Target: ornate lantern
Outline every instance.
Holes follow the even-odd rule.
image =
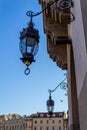
[[[52,99],[51,95],[51,91],[49,91],[50,95],[49,93],[49,99],[47,101],[47,107],[48,113],[50,116],[51,117],[53,113],[54,107],[54,101]]]
[[[73,7],[73,1],[71,0],[55,0],[51,2],[50,1],[49,6],[47,6],[42,10],[39,12],[35,13],[31,11],[29,11],[25,14],[31,18],[31,19],[27,28],[24,28],[22,32],[20,34],[20,50],[22,54],[22,58],[20,58],[25,65],[27,66],[26,71],[25,69],[25,74],[28,75],[30,71],[30,69],[28,67],[32,62],[35,62],[34,57],[37,53],[38,49],[39,37],[39,32],[38,30],[34,28],[34,25],[32,21],[32,17],[38,16],[39,15],[48,9],[55,3],[57,3],[58,7],[58,10],[62,10],[64,14],[64,12],[65,12],[72,7]],[[72,12],[68,11],[71,13],[72,19],[70,21],[72,22],[75,18]]]
[[[49,98],[46,103],[47,107],[48,113],[50,116],[51,118],[54,110],[54,100],[52,100],[51,93],[55,92],[58,87],[60,87],[62,89],[66,90],[67,93],[68,89],[67,91],[68,87],[68,84],[64,81],[66,80],[66,76],[53,90],[50,89],[48,90],[49,94]],[[59,100],[62,102],[64,100]],[[67,75],[65,74],[64,74],[65,76]]]
[[[20,58],[25,65],[27,66],[26,70],[25,68],[25,74],[28,75],[30,71],[30,68],[29,70],[28,66],[33,62],[35,62],[34,57],[37,53],[38,51],[39,36],[39,31],[38,30],[34,28],[34,25],[32,21],[32,12],[29,13],[31,13],[30,17],[31,15],[31,19],[27,28],[24,28],[22,32],[20,34],[20,49],[22,56],[22,58]]]

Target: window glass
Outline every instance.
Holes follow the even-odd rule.
[[[54,126],[53,128],[52,126],[52,130],[55,130]]]
[[[45,115],[41,114],[40,113],[40,117],[43,117]]]
[[[49,128],[48,126],[46,130],[49,130]]]
[[[52,124],[53,123],[56,121],[52,120]]]
[[[61,123],[61,120],[59,120],[59,123]]]
[[[48,119],[47,122],[48,123],[49,123]]]
[[[34,127],[34,130],[36,130],[36,127]]]
[[[35,125],[37,122],[37,120],[35,120]]]
[[[61,127],[59,127],[59,130],[61,130]]]
[[[42,127],[40,127],[40,130],[42,130]]]
[[[41,123],[43,123],[42,119],[40,122]]]
[[[53,117],[55,117],[55,114],[53,114]]]

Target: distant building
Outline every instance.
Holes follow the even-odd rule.
[[[66,115],[64,112],[54,112],[52,117],[50,119],[50,115],[49,117],[48,113],[40,113],[32,114],[31,117],[28,117],[24,120],[26,120],[26,130],[65,130],[65,125],[66,127],[65,123]]]
[[[26,117],[28,116],[23,117],[25,118],[25,130],[32,130],[32,124],[33,126],[32,119],[30,116]]]
[[[44,112],[45,113],[41,112],[40,113],[36,113],[29,116],[23,116],[23,117],[17,114],[1,115],[0,118],[0,130],[66,130],[67,126],[67,122],[66,113],[64,112],[54,112],[51,118],[50,118],[49,114]]]
[[[0,130],[25,130],[25,121],[23,117],[17,114],[11,114],[13,115],[10,114],[8,115],[1,115],[0,118]]]

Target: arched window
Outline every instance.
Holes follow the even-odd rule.
[[[52,130],[55,130],[54,126],[53,128],[52,126]]]
[[[47,120],[47,123],[49,123],[49,120]]]
[[[58,130],[61,130],[61,128],[60,126]]]
[[[35,120],[35,125],[37,122],[37,120]]]
[[[59,123],[61,123],[61,120],[59,120]]]
[[[52,119],[52,123],[55,123],[54,119],[53,121]]]
[[[37,130],[35,126],[34,129],[35,130]]]
[[[43,123],[42,119],[40,122],[41,123]]]

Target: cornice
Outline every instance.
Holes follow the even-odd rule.
[[[70,22],[70,10],[62,11],[64,10],[58,10],[58,6],[57,2],[55,3],[43,12],[43,19],[44,33],[46,34],[47,42],[47,50],[50,57],[59,67],[63,69],[67,69],[67,44],[71,44],[71,41],[68,35],[68,25]],[[53,0],[39,0],[39,2],[42,6],[42,9],[46,8]]]

